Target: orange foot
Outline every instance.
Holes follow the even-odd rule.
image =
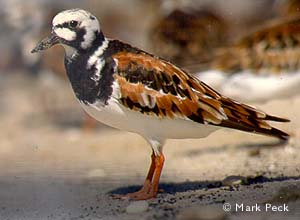
[[[129,193],[124,195],[114,195],[113,198],[118,199],[125,199],[140,200],[144,200],[151,199],[156,197],[158,192],[158,186],[160,177],[164,162],[164,158],[163,154],[157,155],[153,154],[155,153],[153,151],[151,159],[152,157],[152,159],[150,168],[147,176],[143,186],[139,191],[133,193]]]
[[[145,181],[144,185],[143,186],[139,191],[122,195],[113,195],[113,198],[116,199],[123,199],[140,200],[144,200],[151,199],[156,197],[158,192],[157,187],[153,186],[150,182],[151,181]]]

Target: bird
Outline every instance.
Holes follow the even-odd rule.
[[[291,15],[292,14],[299,14],[300,8],[300,1],[298,0],[286,0],[282,1],[276,1],[275,4],[275,8],[274,6],[276,13],[277,11],[277,16],[281,16],[286,17]]]
[[[226,33],[228,28],[226,22],[220,17],[216,15],[210,10],[193,10],[189,9],[189,10],[176,9],[156,20],[152,26],[149,35],[149,42],[154,53],[159,56],[169,60],[176,64],[189,70],[191,70],[191,65],[196,62],[204,62],[210,59],[215,48],[225,45],[226,39]]]
[[[196,73],[197,77],[212,86],[223,94],[238,100],[243,100],[249,102],[267,102],[271,100],[289,98],[296,95],[300,92],[300,65],[298,61],[300,40],[300,16],[297,14],[291,16],[276,18],[267,21],[263,24],[239,38],[230,45],[222,48],[215,51],[215,55],[205,70],[201,70]]]
[[[139,134],[148,142],[152,149],[151,164],[143,186],[139,191],[122,195],[118,198],[138,200],[145,200],[157,197],[159,189],[159,182],[165,159],[163,152],[164,143],[168,139],[203,138],[222,127],[271,136],[287,141],[290,135],[270,125],[266,121],[288,122],[288,119],[271,115],[248,105],[240,103],[222,95],[179,67],[165,60],[119,40],[109,39],[104,36],[97,18],[91,13],[82,9],[69,9],[59,13],[53,18],[51,34],[39,42],[31,52],[33,53],[47,49],[58,44],[63,46],[65,50],[65,61],[66,72],[77,99],[84,110],[97,120],[114,128]]]

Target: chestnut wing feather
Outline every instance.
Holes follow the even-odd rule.
[[[221,95],[205,84],[172,64],[168,62],[145,53],[120,52],[112,56],[117,61],[117,72],[114,76],[118,83],[120,88],[120,103],[129,109],[149,115],[155,115],[161,118],[173,118],[178,117],[200,123],[232,128],[245,131],[265,134],[278,137],[282,139],[287,139],[287,134],[269,125],[266,121],[267,120],[284,122],[288,120],[268,115],[263,112],[244,104],[239,103]]]

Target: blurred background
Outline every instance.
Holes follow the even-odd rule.
[[[230,47],[239,39],[271,20],[283,20],[287,17],[298,12],[299,0],[256,0],[250,1],[230,0],[226,2],[221,0],[195,0],[191,1],[173,0],[154,0],[150,1],[136,0],[119,1],[115,0],[62,1],[32,0],[25,2],[18,0],[6,1],[0,0],[0,14],[1,18],[0,27],[0,46],[1,52],[0,65],[2,89],[1,104],[1,110],[10,112],[15,111],[24,111],[27,105],[34,107],[30,110],[38,112],[45,116],[44,120],[48,119],[52,122],[80,125],[84,120],[83,127],[87,129],[96,125],[91,120],[86,118],[74,101],[67,82],[63,62],[64,53],[62,47],[55,47],[43,53],[35,54],[29,53],[36,43],[50,32],[52,18],[61,10],[77,7],[92,11],[100,20],[102,29],[107,37],[119,39],[169,60],[191,72],[196,73],[217,68],[227,68],[228,72],[235,71],[232,63],[240,57],[241,51],[236,55],[228,56]],[[15,90],[20,89],[20,83],[27,88],[21,91],[22,95],[30,90],[34,93],[30,100],[19,98]],[[281,60],[274,64],[268,64],[272,72]],[[279,60],[286,55],[279,53]],[[212,83],[214,87],[220,91],[219,86]],[[14,81],[13,86],[5,80]],[[226,48],[227,54],[219,49]],[[16,106],[8,107],[16,102]],[[298,64],[296,66],[293,70],[297,70]],[[9,93],[10,89],[13,94]],[[29,85],[25,85],[27,81]]]
[[[243,89],[244,96],[234,95],[237,100],[249,102],[273,114],[290,118],[293,122],[279,126],[292,135],[292,140],[287,147],[260,150],[261,142],[270,141],[263,137],[225,131],[204,141],[171,141],[165,152],[170,157],[163,180],[179,181],[204,179],[219,180],[231,174],[254,175],[267,169],[270,175],[299,176],[299,138],[300,124],[299,113],[300,99],[298,95],[300,79],[300,1],[296,0],[144,0],[89,0],[85,1],[73,0],[12,0],[8,1],[0,0],[0,170],[0,185],[4,191],[0,191],[0,198],[6,198],[3,207],[17,207],[25,205],[29,195],[23,189],[25,181],[25,188],[31,193],[38,191],[32,201],[42,200],[47,204],[48,192],[55,192],[57,196],[51,197],[53,205],[62,199],[58,195],[61,191],[48,185],[49,180],[56,183],[53,178],[84,180],[83,184],[90,184],[89,179],[97,182],[92,187],[94,192],[100,182],[111,181],[117,186],[141,183],[148,166],[147,162],[151,152],[145,141],[136,135],[116,131],[100,123],[96,123],[84,113],[76,101],[66,76],[63,63],[64,49],[57,46],[37,55],[29,53],[39,41],[50,32],[52,18],[59,12],[65,9],[79,7],[90,11],[99,18],[103,32],[107,37],[122,40],[173,62],[200,78],[209,71],[208,83],[223,82],[212,86],[220,91],[226,92],[227,88],[222,87],[227,81],[230,87],[239,88],[240,84],[229,84],[244,70],[253,75],[255,80],[261,76],[266,84],[258,84],[260,88],[271,87],[268,91],[260,90],[252,80],[251,89],[246,85]],[[226,171],[218,169],[220,160],[230,162]],[[277,82],[273,83],[274,77],[288,83],[279,91],[273,88],[281,88]],[[223,73],[215,77],[210,70],[216,70]],[[255,146],[249,149],[239,148],[243,144]],[[259,91],[259,96],[251,96],[252,89]],[[102,189],[112,189],[110,184]],[[13,181],[14,187],[8,188]],[[178,163],[182,163],[182,168],[178,167]],[[198,150],[205,154],[197,154]],[[205,165],[198,161],[206,161]]]

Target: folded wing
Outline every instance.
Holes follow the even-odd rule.
[[[259,110],[244,104],[235,101],[221,95],[205,84],[172,64],[166,61],[145,53],[120,52],[113,56],[117,64],[117,74],[114,76],[119,84],[120,92],[119,102],[129,109],[149,115],[154,115],[161,118],[181,118],[199,123],[225,127],[251,132],[259,133],[277,137],[281,139],[287,139],[289,135],[273,127],[266,122],[268,120],[272,121],[285,122],[289,120],[269,115]]]

